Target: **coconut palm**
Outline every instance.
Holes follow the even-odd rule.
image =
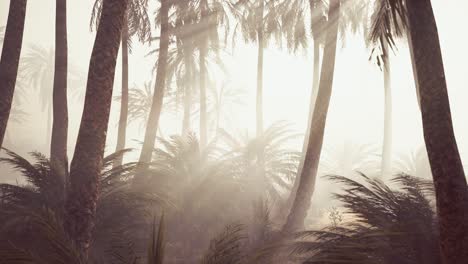
[[[56,7],[55,54],[53,89],[53,120],[51,140],[50,153],[52,168],[57,177],[61,178],[62,184],[66,184],[68,176],[68,159],[67,155],[68,123],[67,85],[68,57],[67,32],[67,9],[66,0],[56,0]]]
[[[435,185],[437,209],[439,219],[440,239],[442,258],[446,263],[461,263],[468,257],[466,249],[468,248],[468,191],[466,187],[467,183],[454,134],[446,83],[437,27],[430,0],[418,1],[385,0],[382,5],[396,18],[408,24],[408,39],[413,66],[422,117],[424,136],[430,164]],[[393,35],[387,27],[386,41],[391,44]],[[397,19],[391,19],[387,26],[394,24]]]
[[[238,15],[239,23],[238,27],[244,40],[249,43],[255,43],[258,47],[257,72],[257,84],[256,107],[256,132],[259,137],[263,132],[263,65],[264,49],[273,38],[280,43],[281,35],[280,17],[281,5],[279,1],[269,0],[241,0],[239,6],[240,10]],[[236,30],[233,35],[236,36],[238,32]]]
[[[131,51],[131,43],[133,37],[137,37],[140,42],[148,42],[151,38],[151,27],[147,11],[148,7],[148,0],[129,0],[128,6],[125,16],[125,22],[121,37],[122,49],[122,75],[120,116],[118,129],[116,151],[119,151],[125,148],[126,136],[126,129],[128,121],[129,87],[128,68],[129,70],[128,56]],[[98,20],[102,11],[102,4],[103,0],[95,0],[90,23],[92,28],[98,25]],[[121,164],[123,160],[116,160],[116,166]]]
[[[0,102],[0,147],[2,146],[10,113],[17,76],[22,43],[27,0],[22,0],[16,1],[10,1],[9,12],[0,61],[0,93],[1,97]]]
[[[171,8],[173,3],[167,0],[162,0],[160,8],[158,13],[157,20],[160,26],[159,50],[157,62],[156,79],[154,86],[154,89],[152,103],[145,131],[145,135],[143,144],[139,159],[142,169],[146,168],[148,163],[151,161],[152,153],[156,138],[156,133],[158,128],[166,85],[167,72],[168,54],[171,33],[169,17],[169,11]]]
[[[433,196],[433,187],[431,183],[404,174],[396,177],[392,180],[399,185],[400,189],[392,189],[380,181],[371,179],[364,175],[361,176],[361,180],[353,180],[340,176],[329,176],[330,179],[342,186],[342,190],[333,195],[342,205],[345,211],[344,218],[350,220],[338,225],[331,225],[322,230],[312,231],[305,231],[298,234],[299,240],[293,247],[295,253],[305,256],[303,263],[428,263],[438,264],[442,263],[437,241],[438,234],[436,226],[437,222],[432,202]]]
[[[23,81],[22,86],[27,86],[38,90],[39,96],[39,102],[41,105],[42,111],[45,111],[47,116],[46,129],[47,140],[45,141],[48,147],[49,144],[52,126],[52,117],[53,93],[55,65],[55,51],[51,48],[47,49],[41,46],[35,45],[31,45],[28,49],[26,53],[21,59],[20,70]],[[76,65],[69,63],[67,71],[67,87],[73,91],[77,91],[76,88],[81,86],[84,79],[81,72]],[[75,92],[76,97],[80,95]]]
[[[112,97],[112,92],[117,55],[123,26],[127,0],[114,1],[104,0],[95,42],[91,56],[83,115],[78,135],[70,171],[70,189],[66,203],[66,224],[67,232],[75,242],[82,255],[86,256],[88,252],[92,229],[95,222],[96,202],[98,197],[99,173],[101,171]]]
[[[329,6],[327,27],[328,27],[321,70],[319,89],[316,102],[320,102],[315,105],[314,109],[309,137],[309,142],[304,161],[304,166],[301,173],[298,187],[293,204],[286,223],[283,229],[287,232],[295,231],[302,228],[308,210],[310,206],[310,202],[314,189],[316,177],[323,141],[323,137],[325,129],[326,120],[333,84],[333,79],[339,23],[340,11],[340,0],[331,0]]]
[[[224,36],[226,41],[230,30],[229,16],[235,12],[235,5],[230,2],[232,1],[220,0],[201,0],[199,1],[194,1],[196,10],[198,17],[197,25],[198,29],[194,30],[196,35],[197,44],[199,52],[199,61],[200,75],[199,79],[200,85],[199,89],[200,93],[199,97],[200,101],[200,142],[201,146],[205,145],[208,139],[208,124],[207,101],[207,88],[206,86],[209,82],[207,74],[208,67],[207,62],[208,53],[213,52],[217,53],[220,48],[221,40],[220,29]]]

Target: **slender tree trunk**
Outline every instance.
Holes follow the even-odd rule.
[[[157,70],[153,96],[151,109],[149,115],[146,127],[144,141],[139,159],[139,171],[146,169],[151,159],[156,138],[162,108],[165,88],[167,67],[167,62],[169,42],[169,29],[168,14],[170,5],[169,4],[169,0],[162,0],[161,3],[160,13],[161,21],[159,50]],[[137,179],[141,179],[143,177],[139,176]],[[141,173],[137,174],[141,175]]]
[[[264,52],[264,27],[263,23],[264,23],[263,19],[264,13],[264,0],[261,0],[260,3],[258,19],[257,23],[258,23],[257,27],[258,49],[257,72],[257,80],[256,103],[256,132],[257,138],[263,134],[263,74]]]
[[[294,200],[299,184],[300,180],[300,176],[302,172],[306,153],[309,142],[309,138],[312,121],[313,114],[319,87],[320,60],[320,49],[318,41],[315,41],[314,46],[314,50],[313,81],[312,88],[309,105],[308,119],[307,124],[306,131],[304,135],[303,145],[302,150],[301,158],[296,176],[294,180],[293,187],[289,196],[288,200],[286,204],[286,208],[290,208]]]
[[[200,77],[199,75],[200,81],[200,146],[203,147],[206,145],[207,141],[207,117],[206,94],[206,69],[205,65],[206,51],[206,47],[201,47],[200,52]]]
[[[53,89],[53,119],[50,152],[50,157],[52,173],[56,176],[60,178],[62,184],[66,185],[68,176],[68,159],[67,155],[68,123],[67,87],[68,54],[67,37],[67,15],[66,0],[56,0],[56,9],[55,54],[55,67]]]
[[[187,70],[186,77],[185,75],[186,80],[184,83],[184,111],[183,115],[182,134],[184,136],[188,135],[191,129],[191,115],[192,97],[193,77],[191,68],[190,64],[190,60],[188,54],[187,55],[188,50],[186,50],[184,56],[184,60],[185,66]]]
[[[328,30],[325,45],[317,98],[313,113],[312,122],[309,137],[309,142],[297,192],[291,211],[283,228],[284,232],[293,232],[303,228],[305,219],[310,205],[312,196],[314,191],[316,178],[324,136],[326,121],[333,84],[336,51],[338,30],[338,24],[340,9],[340,0],[330,0]]]
[[[468,259],[468,192],[467,183],[453,130],[450,107],[444,69],[437,28],[430,0],[406,1],[407,6],[411,44],[414,49],[412,58],[415,66],[415,74],[419,89],[424,136],[435,187],[441,251],[444,264],[459,264],[466,263]]]
[[[100,20],[90,62],[85,101],[82,118],[70,171],[70,191],[67,198],[66,209],[67,216],[65,226],[70,236],[75,242],[81,253],[86,257],[90,245],[98,195],[98,191],[109,117],[117,56],[124,22],[124,14],[126,10],[127,0],[104,0]]]
[[[11,109],[13,96],[17,77],[20,56],[22,44],[27,0],[11,0],[10,3],[7,23],[0,62],[0,148],[2,145]]]
[[[120,151],[124,149],[126,144],[126,134],[128,115],[129,94],[128,79],[128,73],[129,69],[128,60],[128,38],[129,40],[128,31],[128,19],[126,14],[124,20],[125,21],[124,26],[122,30],[122,40],[121,38],[122,46],[122,82],[121,101],[120,114],[117,139],[116,152]],[[121,154],[114,162],[113,166],[120,166],[123,160],[123,156]]]
[[[392,162],[392,106],[391,78],[390,60],[387,55],[384,65],[383,69],[384,81],[384,101],[384,133],[383,140],[382,157],[381,170],[382,178],[386,177],[391,176],[392,170],[391,166]],[[384,48],[388,51],[388,47]]]
[[[207,142],[207,117],[206,94],[206,85],[207,75],[206,62],[208,41],[207,39],[209,35],[202,31],[199,59],[200,66],[200,77],[199,75],[200,81],[200,147],[204,147]],[[207,7],[208,9],[208,4],[206,0],[202,0],[200,4],[201,8],[201,13],[202,23],[208,23],[209,21],[208,12]]]

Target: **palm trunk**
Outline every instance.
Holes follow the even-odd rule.
[[[55,62],[55,66],[53,90],[53,119],[50,152],[50,158],[52,173],[61,179],[61,184],[66,184],[68,176],[67,137],[68,139],[68,116],[67,93],[67,66],[68,62],[67,31],[66,14],[67,10],[66,5],[66,0],[56,0],[56,17]]]
[[[191,114],[192,96],[192,92],[193,78],[191,69],[190,65],[190,61],[189,57],[186,52],[188,52],[186,49],[184,56],[184,60],[185,66],[187,70],[185,78],[184,87],[184,111],[183,115],[182,134],[184,136],[188,135],[191,129]]]
[[[200,56],[199,60],[200,66],[200,98],[200,147],[204,147],[207,142],[207,117],[206,94],[206,84],[207,76],[206,61],[208,41],[207,40],[208,35],[202,31],[200,50]],[[207,1],[205,0],[200,2],[201,8],[201,13],[202,23],[208,23]]]
[[[70,171],[70,191],[68,195],[66,206],[66,227],[69,234],[82,254],[86,256],[90,245],[98,195],[98,191],[108,124],[117,56],[124,22],[124,15],[128,0],[104,0],[100,20],[90,62],[85,101],[82,118]]]
[[[383,142],[382,155],[381,172],[382,178],[389,176],[391,176],[392,150],[392,103],[391,80],[391,75],[390,64],[388,56],[385,61],[383,73],[384,77],[384,91],[385,95],[384,110],[384,131]],[[388,51],[387,47],[384,48]]]
[[[200,51],[200,107],[200,146],[203,147],[206,145],[207,141],[207,117],[206,94],[206,69],[205,64],[206,50],[204,46]]]
[[[144,141],[139,159],[139,169],[144,170],[149,165],[147,165],[151,160],[152,155],[157,133],[163,102],[165,88],[167,67],[167,62],[169,43],[169,23],[168,18],[169,6],[168,0],[162,0],[161,2],[160,15],[161,19],[160,38],[158,60],[156,78],[151,108],[148,119],[148,122],[146,126]],[[139,180],[143,177],[139,176]]]
[[[459,264],[466,263],[468,256],[468,188],[452,125],[451,114],[444,69],[437,28],[430,0],[420,0],[418,1],[406,1],[408,15],[411,44],[413,48],[412,57],[415,67],[415,74],[419,89],[424,136],[435,187],[441,251],[444,264]]]
[[[128,80],[128,72],[129,68],[128,61],[128,38],[129,40],[128,31],[128,25],[127,14],[124,19],[125,23],[122,32],[122,40],[121,38],[122,46],[122,82],[121,101],[120,114],[117,139],[116,152],[120,151],[124,149],[126,144],[126,132],[128,116],[129,93]],[[119,155],[117,159],[114,162],[114,167],[122,165],[123,160],[123,156]]]
[[[307,149],[297,192],[291,211],[288,216],[287,221],[283,228],[284,232],[293,232],[303,228],[305,219],[310,205],[312,196],[314,191],[316,178],[324,136],[326,121],[333,84],[336,51],[338,30],[338,24],[340,9],[340,0],[330,0],[328,30],[322,63],[318,94],[314,108],[311,127],[309,135],[309,143]]]
[[[23,36],[27,0],[11,0],[10,3],[7,24],[5,34],[0,62],[0,148],[3,142],[11,109],[13,96],[17,77]]]
[[[301,158],[296,176],[294,180],[293,187],[289,196],[288,200],[286,204],[286,208],[290,208],[294,200],[298,188],[303,167],[306,153],[309,142],[309,138],[312,121],[312,118],[318,92],[319,84],[320,62],[320,48],[317,40],[314,44],[314,57],[313,82],[309,105],[308,120],[306,130],[304,137]]]

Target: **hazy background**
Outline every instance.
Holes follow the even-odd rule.
[[[379,153],[383,135],[383,77],[377,66],[368,60],[370,52],[365,47],[362,35],[348,35],[346,41],[339,46],[337,57],[333,91],[327,123],[324,150],[324,155],[332,157],[334,153],[346,146],[374,145]],[[297,132],[303,133],[306,125],[312,79],[312,47],[305,53],[292,54],[271,45],[265,52],[264,87],[264,101],[265,127],[278,120],[288,120]],[[455,133],[464,163],[468,165],[468,133],[467,98],[468,68],[466,68],[468,39],[466,35],[468,4],[467,0],[432,0],[438,25],[446,72]],[[423,146],[421,120],[417,105],[411,65],[407,45],[399,42],[397,54],[391,58],[393,91],[393,143],[394,159],[411,154]],[[228,66],[230,86],[247,90],[246,105],[231,110],[237,120],[233,126],[240,132],[247,131],[253,136],[255,125],[255,100],[257,48],[252,45],[245,45],[240,39],[232,57],[226,55],[224,59]],[[34,149],[49,154],[46,111],[40,109],[38,90],[27,88],[21,108],[27,112],[27,121],[19,124],[9,122],[5,146],[23,155]],[[94,0],[68,1],[68,30],[69,60],[81,70],[85,79],[94,40],[94,33],[90,32],[89,21]],[[26,53],[31,45],[38,45],[48,49],[54,46],[55,0],[28,0],[22,55]],[[156,55],[145,56],[158,42],[153,43],[152,47],[135,43],[129,59],[130,88],[137,87],[143,89],[143,84],[153,78],[152,69]],[[71,159],[81,116],[86,82],[69,94],[82,94],[69,99],[70,116],[69,155]],[[115,148],[120,102],[114,101],[110,119],[106,152],[112,152]],[[180,131],[181,115],[163,114],[160,124],[164,136]],[[138,148],[145,131],[136,122],[128,127],[127,146]],[[9,1],[0,0],[0,26],[6,25]],[[115,77],[114,96],[120,95],[120,56]],[[3,169],[0,179],[13,180],[9,172]],[[291,144],[300,149],[302,137]],[[193,120],[193,125],[196,130],[199,122]],[[148,13],[153,14],[154,8]]]

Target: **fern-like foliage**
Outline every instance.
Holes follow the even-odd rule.
[[[441,263],[437,243],[437,234],[435,214],[431,198],[433,192],[431,184],[416,178],[406,175],[399,175],[392,180],[402,188],[395,190],[378,180],[371,179],[364,175],[361,175],[363,183],[340,176],[329,176],[330,179],[344,186],[342,192],[335,194],[335,198],[342,203],[349,221],[337,226],[332,226],[320,231],[306,231],[298,234],[299,240],[294,246],[294,253],[303,255],[307,258],[303,263],[395,263],[411,264],[422,263],[436,264]]]

